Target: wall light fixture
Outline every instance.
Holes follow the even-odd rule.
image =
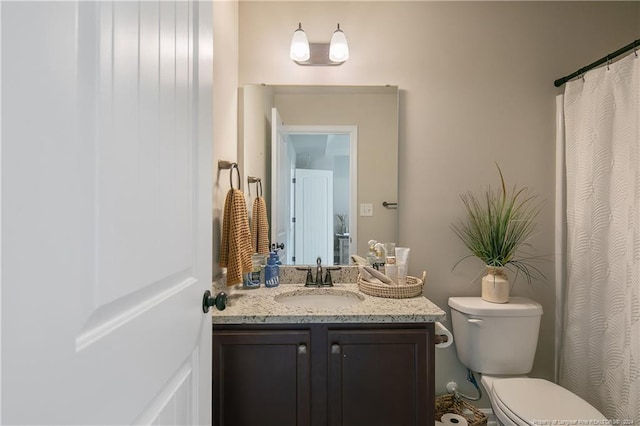
[[[294,33],[291,43],[290,50],[290,58],[296,62],[300,61],[304,62],[310,59],[310,47],[308,39],[306,34],[299,22],[299,27]]]
[[[340,28],[340,24],[338,23],[329,43],[309,43],[308,39],[300,23],[294,34],[291,41],[290,52],[290,58],[299,65],[328,66],[342,65],[349,57],[349,49],[345,34]]]

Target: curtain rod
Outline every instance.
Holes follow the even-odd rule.
[[[581,75],[594,68],[610,61],[614,58],[640,46],[640,39],[633,42],[598,60],[582,68],[567,76],[561,78],[554,81],[554,86],[558,88],[570,80]]]

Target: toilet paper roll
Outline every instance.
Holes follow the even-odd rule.
[[[445,426],[468,426],[468,423],[466,419],[462,416],[455,414],[451,413],[447,413],[443,415],[442,414],[441,421],[444,425]]]
[[[447,336],[447,341],[445,342],[436,344],[436,348],[441,349],[449,347],[453,342],[453,335],[450,330],[449,330],[443,325],[439,322],[435,322],[435,334],[438,335],[443,335]]]

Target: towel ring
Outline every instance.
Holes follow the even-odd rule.
[[[261,178],[256,177],[252,176],[247,177],[249,194],[250,196],[250,184],[252,183],[256,183],[257,192],[257,196],[262,198],[263,190],[262,192],[262,187]]]
[[[241,179],[239,169],[237,164],[235,163],[234,162],[231,166],[231,170],[229,175],[230,177],[230,185],[231,189],[235,189],[233,185],[233,170],[235,169],[237,177],[238,184],[238,188],[236,189],[240,189],[241,185]]]
[[[238,190],[241,186],[241,181],[239,169],[237,163],[229,161],[223,160],[218,160],[218,170],[230,170],[230,185],[231,189],[235,189],[233,185],[233,171],[235,168],[238,182]]]

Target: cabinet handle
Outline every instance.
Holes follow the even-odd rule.
[[[305,355],[307,352],[307,348],[306,344],[299,344],[298,347],[298,354],[301,355]]]
[[[341,349],[339,344],[332,344],[331,347],[331,354],[339,354],[341,353]]]

